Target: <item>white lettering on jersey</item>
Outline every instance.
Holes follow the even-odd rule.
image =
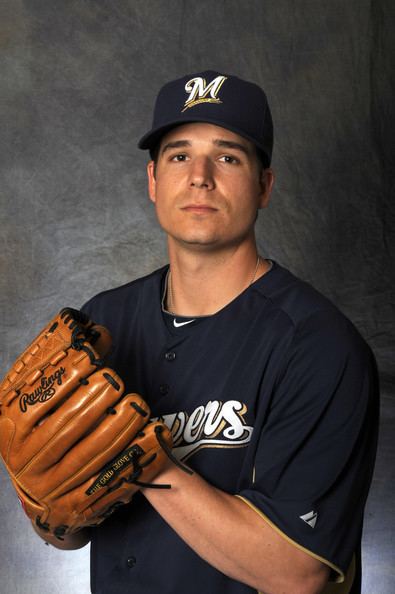
[[[205,78],[197,77],[192,79],[187,82],[185,86],[186,92],[190,94],[184,105],[182,112],[191,107],[200,103],[208,102],[209,103],[223,103],[217,96],[220,89],[227,77],[223,76],[217,76],[207,85]],[[207,95],[211,95],[208,98]]]
[[[179,459],[184,461],[201,448],[220,447],[226,448],[243,447],[250,443],[253,427],[245,424],[244,417],[248,408],[242,403],[236,400],[231,400],[224,402],[214,400],[198,407],[188,416],[184,411],[159,417],[169,428],[172,433],[174,444],[173,453]]]

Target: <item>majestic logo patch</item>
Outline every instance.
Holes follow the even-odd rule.
[[[33,392],[29,393],[24,393],[20,396],[20,400],[19,402],[21,411],[26,412],[28,404],[30,407],[38,402],[45,402],[54,396],[56,391],[55,384],[62,385],[62,377],[65,372],[65,368],[61,367],[52,374],[48,376],[44,376],[41,378],[39,386],[35,388]]]
[[[247,425],[243,417],[247,411],[245,404],[236,400],[230,400],[225,402],[217,401],[209,401],[206,405],[198,406],[189,416],[185,411],[160,417],[172,432],[174,445],[173,452],[179,460],[186,460],[200,449],[205,448],[226,448],[245,447],[250,441],[253,430],[252,426]]]
[[[316,524],[318,517],[318,513],[313,510],[309,512],[299,517],[312,528],[314,528]]]
[[[187,82],[185,86],[185,91],[190,94],[188,98],[185,102],[183,112],[187,109],[192,107],[201,103],[223,103],[217,96],[222,85],[227,77],[223,76],[217,76],[207,85],[205,78],[197,77],[192,79]]]

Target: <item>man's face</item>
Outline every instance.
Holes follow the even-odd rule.
[[[155,204],[159,222],[168,235],[170,242],[178,243],[195,250],[213,250],[236,246],[245,241],[252,241],[254,237],[254,226],[257,210],[266,206],[269,200],[273,177],[270,169],[262,170],[258,161],[254,145],[239,135],[221,127],[206,123],[192,123],[173,128],[161,141],[156,168],[152,160],[148,165],[149,189],[150,198]]]

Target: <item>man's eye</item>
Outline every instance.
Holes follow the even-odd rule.
[[[231,164],[235,164],[239,162],[238,159],[230,155],[225,155],[220,158],[220,160],[223,162]]]
[[[172,161],[181,162],[185,161],[187,158],[188,157],[184,154],[177,154],[171,157],[171,159]]]

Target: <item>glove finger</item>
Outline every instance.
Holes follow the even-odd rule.
[[[36,369],[43,369],[55,354],[67,350],[75,339],[84,339],[89,332],[89,329],[93,324],[86,315],[79,311],[68,308],[64,308],[60,313],[51,320],[25,349],[5,376],[0,385],[0,403],[7,403],[9,399],[14,397],[14,392],[24,385],[27,376],[30,376]]]
[[[129,502],[134,494],[141,486],[134,481],[141,480],[145,483],[149,483],[165,465],[167,457],[157,436],[159,430],[163,439],[170,448],[172,441],[170,432],[162,422],[155,422],[147,425],[127,447],[120,452],[93,477],[91,477],[76,488],[68,492],[62,497],[58,489],[45,497],[46,506],[51,512],[41,517],[39,521],[48,523],[53,531],[61,526],[66,532],[71,532],[82,527],[99,524],[115,510],[118,506]],[[52,501],[58,501],[55,506]]]
[[[14,472],[18,472],[42,447],[53,435],[58,430],[57,426],[44,422],[48,416],[56,410],[73,392],[87,376],[97,369],[86,352],[72,350],[67,351],[67,356],[54,365],[50,364],[37,380],[29,386],[15,399],[3,409],[0,418],[0,452],[6,464]]]
[[[99,493],[102,498],[108,493],[117,491],[125,482],[140,487],[139,483],[149,484],[163,466],[168,457],[162,445],[163,440],[170,450],[172,446],[172,438],[169,430],[161,421],[149,423],[123,451],[113,458],[111,462],[102,469],[100,473],[91,483],[85,493],[89,496]]]
[[[100,419],[106,412],[107,408],[113,406],[120,398],[124,388],[122,380],[110,368],[105,368],[94,373],[83,381],[82,385],[66,400],[60,405],[42,425],[36,427],[35,431],[25,440],[24,445],[30,454],[28,467],[23,470],[32,476],[42,473],[55,464],[87,434],[92,431]],[[37,452],[35,456],[30,455],[33,450]]]
[[[170,449],[172,445],[172,438],[169,430],[162,422],[149,423],[133,442],[107,465],[95,479],[83,485],[85,498],[85,504],[90,506],[84,510],[85,515],[92,514],[91,517],[107,517],[110,510],[116,502],[129,503],[134,493],[140,489],[140,482],[149,487],[151,482],[164,466],[168,457],[157,437],[158,428],[162,438]],[[84,500],[81,496],[80,502]]]
[[[110,332],[104,326],[98,325],[93,325],[91,329],[92,335],[95,337],[88,341],[94,346],[95,350],[99,355],[103,359],[110,351],[112,344],[112,338]]]
[[[136,394],[131,394],[124,397],[114,408],[110,407],[111,412],[116,410],[115,414],[107,414],[93,431],[87,435],[72,448],[65,455],[53,468],[45,486],[45,493],[48,493],[51,489],[55,489],[57,498],[61,494],[73,489],[96,474],[115,457],[126,448],[131,441],[145,426],[149,418],[149,408],[141,397]]]
[[[42,368],[52,357],[56,353],[67,349],[70,345],[70,332],[67,327],[63,328],[63,322],[58,315],[43,330],[38,337],[33,340],[19,357],[12,367],[4,377],[0,386],[0,390],[2,395],[2,403],[7,402],[7,392],[16,390],[25,383],[26,377],[36,370]],[[55,334],[51,329],[55,326],[60,324],[59,329]]]

